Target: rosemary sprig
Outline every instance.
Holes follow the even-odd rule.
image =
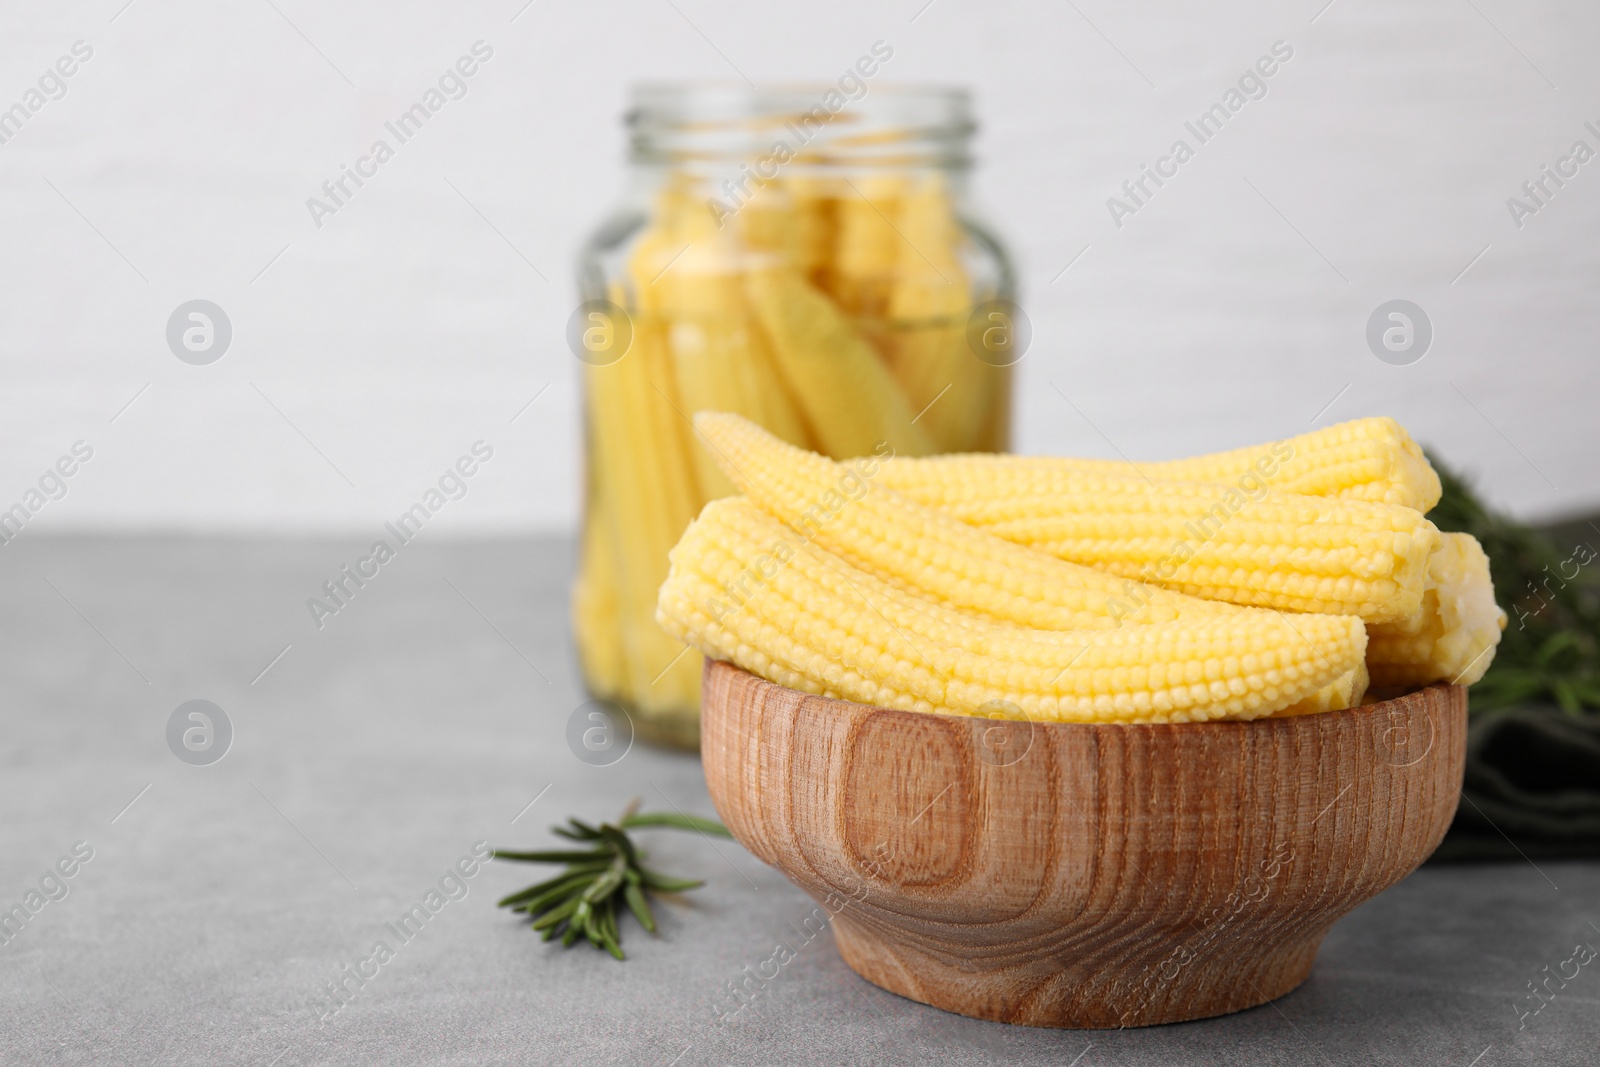
[[[647,932],[656,933],[656,924],[648,902],[649,894],[681,892],[704,885],[702,881],[674,878],[644,866],[645,853],[634,844],[625,830],[647,828],[675,828],[725,836],[732,836],[720,822],[678,813],[635,813],[638,800],[633,801],[616,822],[594,826],[574,818],[552,828],[552,833],[590,847],[537,851],[493,850],[496,859],[566,865],[560,874],[503,898],[497,905],[527,914],[546,942],[560,936],[563,947],[570,946],[581,937],[620,960],[626,958],[620,946],[619,916],[624,906]]]

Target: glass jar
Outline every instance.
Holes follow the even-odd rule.
[[[894,87],[847,75],[836,85],[761,88],[658,84],[637,87],[627,121],[631,132],[631,184],[625,202],[586,243],[579,264],[580,307],[568,335],[585,366],[586,496],[573,622],[584,678],[592,696],[622,704],[643,739],[697,748],[701,656],[664,633],[654,621],[657,590],[667,574],[669,550],[706,501],[736,491],[692,431],[697,410],[737,411],[790,442],[839,458],[871,453],[884,440],[902,455],[1005,449],[1009,436],[1009,320],[995,310],[1014,300],[1013,268],[998,241],[974,217],[966,198],[972,120],[966,91],[940,87]]]

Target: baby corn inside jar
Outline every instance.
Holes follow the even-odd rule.
[[[1013,278],[1006,252],[974,215],[966,198],[973,121],[967,92],[955,88],[894,86],[882,77],[893,51],[881,41],[835,83],[774,87],[653,84],[636,87],[630,112],[631,180],[626,201],[587,242],[579,263],[580,308],[569,334],[584,365],[586,478],[579,571],[572,598],[573,625],[584,679],[592,695],[626,708],[640,738],[697,748],[701,654],[665,632],[656,621],[657,593],[668,572],[668,553],[706,503],[736,491],[692,421],[698,411],[734,412],[789,443],[834,458],[1004,450],[1008,444]]]

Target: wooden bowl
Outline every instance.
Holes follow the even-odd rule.
[[[807,695],[762,680],[724,662],[707,662],[702,701],[702,755],[712,801],[738,841],[817,899],[830,915],[844,962],[874,985],[965,1016],[1045,1027],[1100,1028],[1157,1024],[1219,1015],[1266,1003],[1304,982],[1332,922],[1414,870],[1437,846],[1452,819],[1464,773],[1466,690],[1444,685],[1347,711],[1251,722],[1157,725],[1046,724],[898,711]]]

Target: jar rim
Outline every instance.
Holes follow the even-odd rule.
[[[799,82],[756,85],[723,81],[647,81],[634,84],[627,118],[634,162],[687,164],[749,159],[770,152],[779,144],[803,164],[826,166],[964,166],[971,162],[967,147],[975,130],[968,88],[940,83],[874,82],[849,70],[836,82]]]

